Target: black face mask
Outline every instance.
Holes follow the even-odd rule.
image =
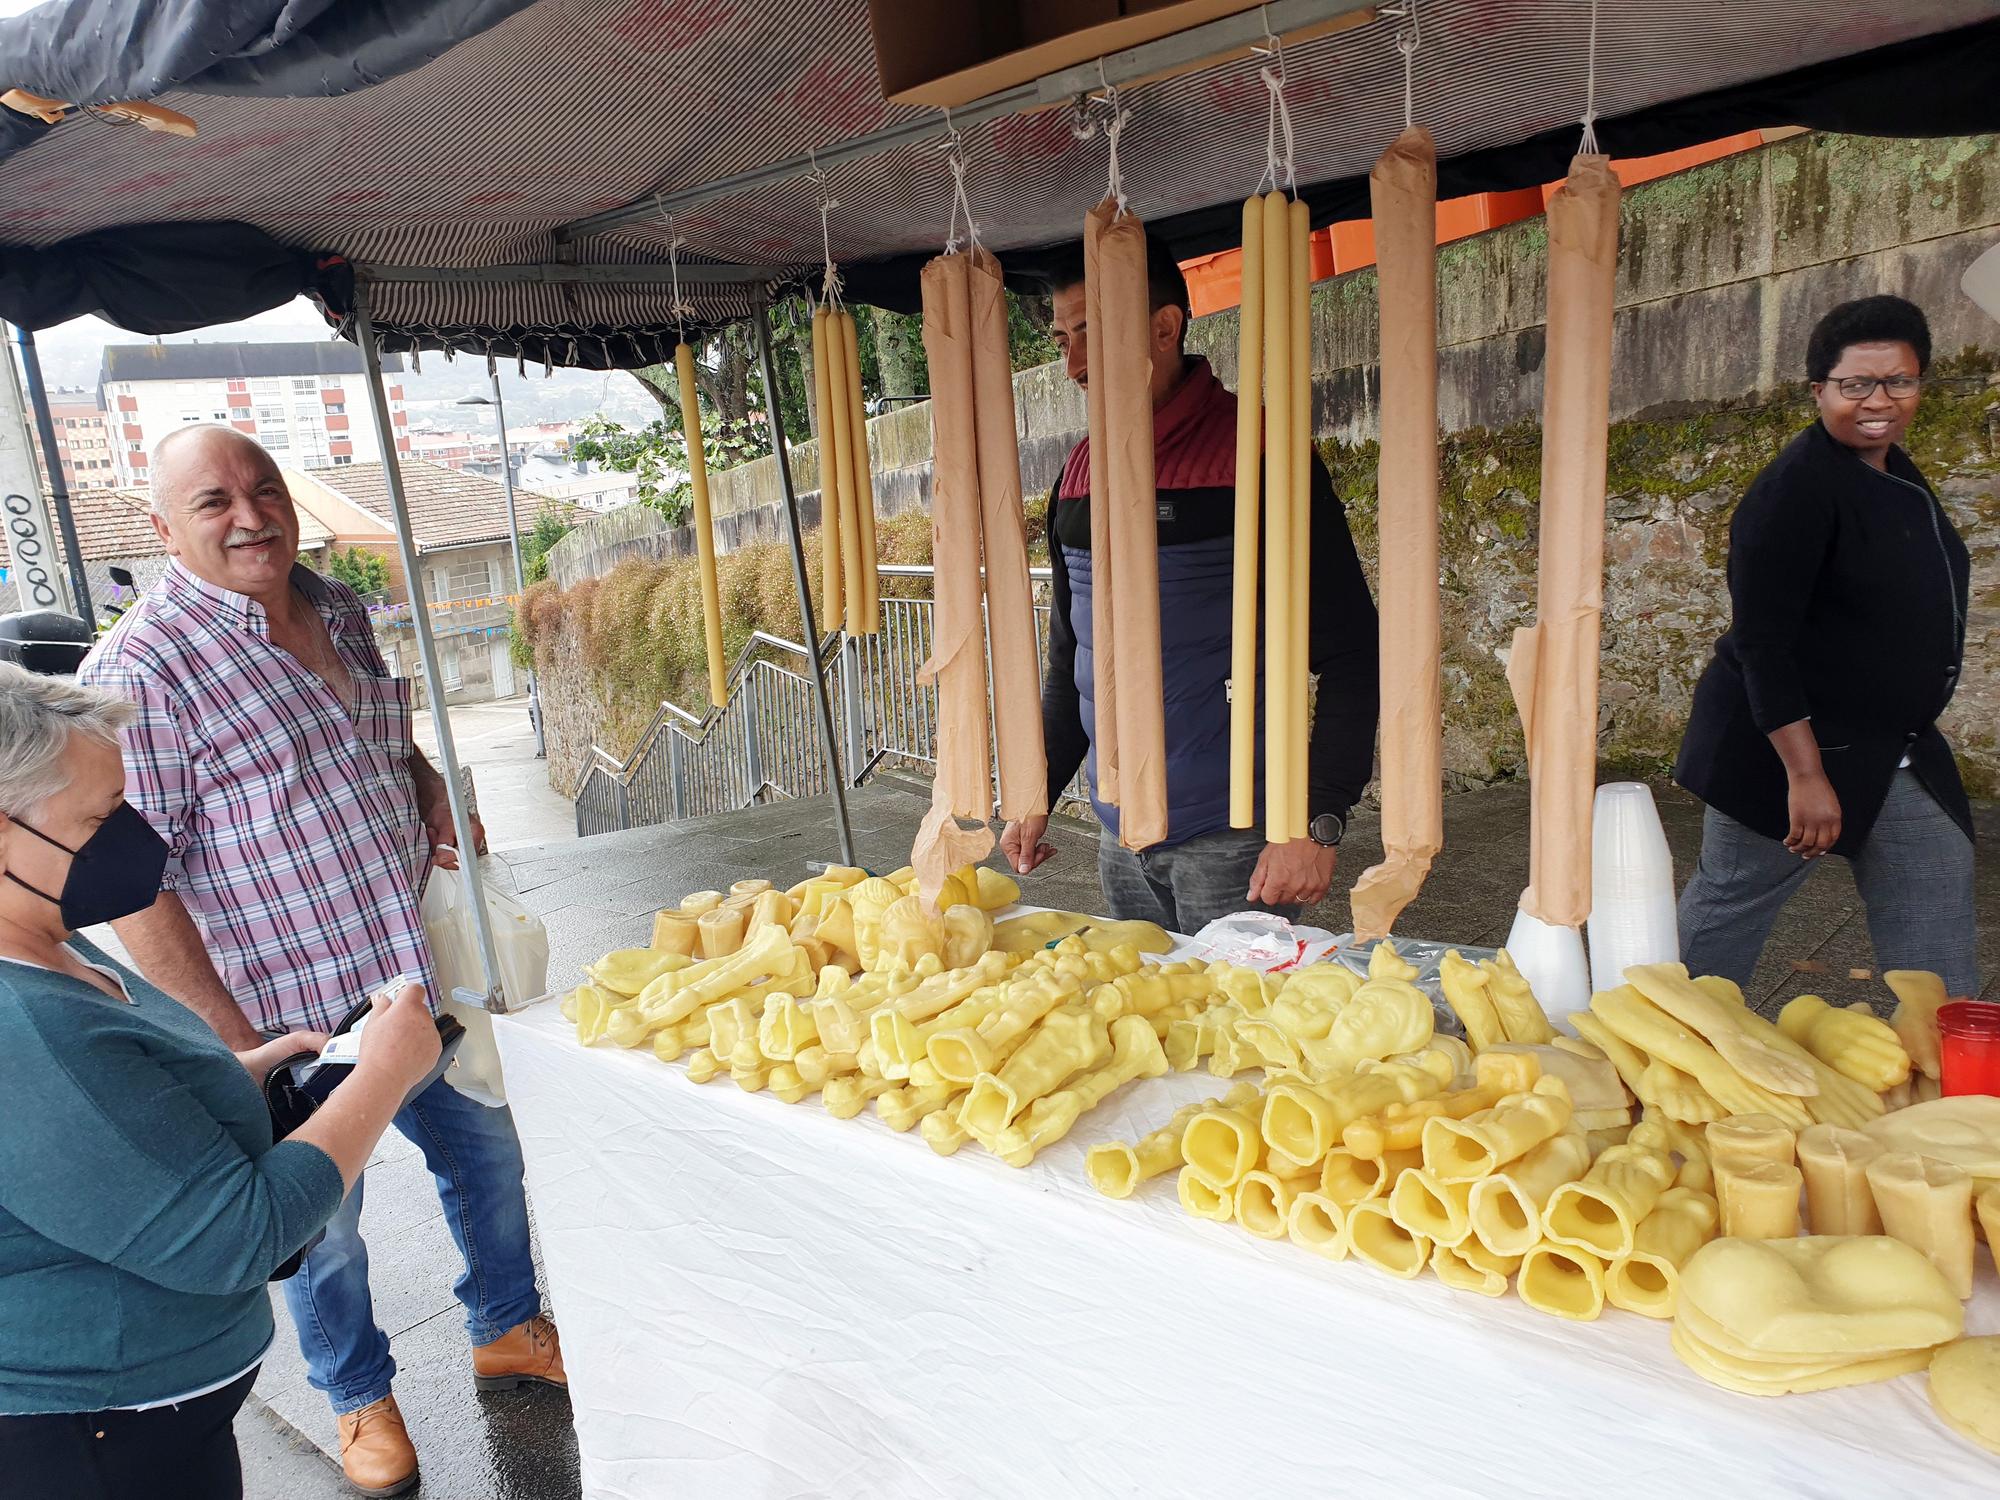
[[[167,843],[135,808],[123,801],[82,845],[72,849],[16,818],[16,826],[73,857],[59,898],[51,896],[7,870],[5,878],[58,907],[66,928],[73,931],[147,910],[157,899],[169,851]]]

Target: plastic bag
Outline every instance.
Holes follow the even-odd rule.
[[[496,1108],[505,1104],[504,1084],[489,1014],[480,1003],[486,988],[476,932],[465,898],[464,882],[459,872],[436,872],[426,885],[421,910],[438,986],[440,1009],[463,1023],[467,1034],[444,1080],[468,1096]],[[514,896],[488,881],[482,887],[504,990],[510,1005],[518,1007],[546,993],[549,947],[545,925]]]
[[[1314,927],[1297,926],[1274,914],[1247,910],[1219,918],[1206,925],[1176,957],[1190,957],[1213,962],[1217,961],[1269,973],[1284,973],[1326,959],[1339,944],[1333,934]]]

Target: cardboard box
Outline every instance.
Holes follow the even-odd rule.
[[[957,0],[945,7],[932,0],[869,0],[869,16],[884,97],[894,103],[952,108],[1054,72],[1256,7],[1250,0]]]

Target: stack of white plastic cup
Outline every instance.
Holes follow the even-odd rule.
[[[1626,969],[1635,965],[1674,962],[1679,956],[1673,862],[1652,794],[1643,783],[1625,782],[1600,785],[1595,794],[1592,836],[1592,910],[1587,924],[1592,985],[1599,992],[1621,986]]]
[[[1574,928],[1551,925],[1519,909],[1507,941],[1507,952],[1531,987],[1544,1012],[1555,1018],[1587,1006],[1590,996],[1590,973],[1585,955],[1583,934]]]

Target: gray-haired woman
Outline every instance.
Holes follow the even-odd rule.
[[[72,934],[145,907],[155,900],[167,847],[125,800],[118,734],[132,710],[113,696],[0,663],[0,1097],[7,1105],[0,1145],[0,1469],[11,1493],[111,1500],[241,1496],[240,1472],[231,1426],[274,1332],[266,1278],[332,1216],[407,1093],[437,1060],[438,1038],[417,985],[379,1006],[364,1034],[360,1064],[306,1125],[276,1144],[260,1084],[274,1063],[318,1040],[302,1034],[234,1055],[197,1016]]]

